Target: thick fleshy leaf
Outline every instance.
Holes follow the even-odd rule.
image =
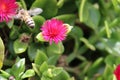
[[[17,30],[19,30],[17,26],[13,26],[10,33],[10,39],[14,39],[18,38],[19,34],[19,31]]]
[[[32,62],[32,66],[34,70],[37,74],[39,76],[41,76],[41,74],[39,70],[39,66],[41,66],[33,63]]]
[[[11,77],[10,76],[10,74],[5,71],[1,70],[0,71],[2,73],[1,76],[7,78]],[[1,78],[0,77],[0,79],[1,79]]]
[[[35,27],[33,31],[35,33],[41,32],[40,31],[40,27],[43,23],[45,20],[45,18],[41,16],[34,16],[33,19],[35,22]]]
[[[39,41],[44,42],[45,41],[43,36],[42,33],[43,32],[41,32],[37,34],[36,39]]]
[[[70,33],[69,35],[73,36],[72,37],[77,39],[78,41],[83,35],[83,31],[81,30],[82,29],[76,26],[74,27],[73,28]]]
[[[9,28],[11,29],[13,26],[14,22],[13,18],[12,20],[7,23],[6,23]]]
[[[110,66],[112,67],[113,66],[116,64],[117,66],[119,64],[120,60],[119,56],[108,55],[105,59],[105,63]]]
[[[47,53],[50,57],[50,55],[58,54],[62,54],[64,51],[64,47],[62,43],[62,42],[57,43],[59,44],[51,43],[53,44],[48,46],[50,47],[47,47]]]
[[[57,4],[57,0],[35,0],[34,3],[33,3],[31,8],[38,7],[38,8],[42,8],[43,10],[42,14],[40,14],[46,18],[50,18],[56,15],[58,10]]]
[[[56,64],[58,60],[60,55],[54,55],[50,57],[49,58],[47,63],[50,65],[55,65]]]
[[[43,62],[48,60],[48,58],[44,52],[39,50],[37,50],[37,54],[35,58],[35,64],[41,65]]]
[[[3,65],[4,55],[5,48],[2,40],[0,36],[0,69],[1,69]]]
[[[31,77],[35,75],[35,73],[33,69],[30,69],[28,70],[23,74],[21,78],[23,79],[26,78]]]
[[[18,77],[18,80],[23,73],[24,73],[25,67],[25,59],[23,59],[25,58],[21,59],[13,65],[12,70],[11,68],[11,73],[14,77],[15,75],[16,80]]]
[[[98,26],[100,19],[100,15],[99,10],[94,7],[93,6],[93,5],[88,2],[86,1],[88,0],[82,0],[82,1],[79,8],[79,15],[80,19],[79,17],[81,23],[82,21],[84,23],[94,30],[96,30]]]
[[[58,68],[55,69],[54,68],[52,72],[54,76],[55,74],[56,76],[52,79],[55,80],[69,80],[70,78],[70,77],[66,71],[62,69]]]
[[[19,54],[25,52],[28,46],[28,43],[25,43],[21,41],[18,39],[14,42],[14,50],[16,54]]]
[[[35,43],[31,43],[28,47],[28,56],[31,61],[33,61],[34,60],[37,53],[37,50],[41,50],[45,47],[43,46]]]
[[[43,62],[40,67],[39,69],[41,73],[42,73],[48,69],[48,65],[47,62]]]
[[[116,41],[115,39],[102,39],[102,42],[100,42],[96,45],[98,49],[99,48],[101,50],[105,50],[111,54],[118,56],[120,56],[120,46],[119,48],[120,44],[120,41]]]
[[[58,14],[58,15],[65,14],[69,14],[74,13],[77,9],[76,5],[74,0],[67,0],[69,1],[64,0],[64,3],[60,9],[59,7]],[[58,0],[61,1],[62,3],[62,0]]]
[[[69,23],[67,24],[73,25],[75,21],[76,17],[74,14],[63,14],[65,15],[60,15],[53,18],[56,18],[63,21],[65,23]]]

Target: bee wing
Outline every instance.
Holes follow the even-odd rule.
[[[21,19],[22,16],[19,14],[17,14],[12,17],[15,19]]]
[[[34,16],[39,14],[43,12],[44,11],[40,8],[33,8],[35,9],[31,9],[27,12],[32,16]]]
[[[16,15],[12,17],[15,19],[20,19],[21,17],[22,16]]]

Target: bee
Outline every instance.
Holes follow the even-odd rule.
[[[35,23],[31,16],[34,16],[39,14],[42,13],[43,10],[40,8],[33,8],[35,9],[31,9],[27,11],[28,10],[22,9],[18,9],[16,15],[15,14],[14,19],[19,19],[25,22],[30,28],[34,28],[35,27]]]

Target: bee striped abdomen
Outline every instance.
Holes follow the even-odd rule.
[[[35,26],[35,24],[32,18],[30,17],[26,19],[25,22],[29,27],[34,28]]]
[[[14,17],[14,19],[20,19],[25,22],[28,27],[34,28],[35,27],[35,23],[31,16],[34,16],[39,14],[43,11],[42,10],[41,8],[37,8],[33,9],[29,11],[28,11],[24,9],[19,9],[15,12],[17,13]]]

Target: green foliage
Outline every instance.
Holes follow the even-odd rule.
[[[115,68],[120,62],[120,25],[120,0],[17,0],[18,5],[22,8],[27,10],[35,8],[41,8],[43,11],[40,15],[31,16],[35,23],[35,27],[31,28],[27,25],[26,25],[24,21],[13,19],[9,22],[0,22],[0,37],[1,35],[0,42],[0,80],[115,80],[115,76],[113,73]],[[40,29],[46,20],[53,19],[51,18],[55,18],[63,21],[65,25],[69,26],[73,26],[70,31],[67,35],[66,39],[62,42],[49,44],[49,42],[43,42],[45,41],[43,37]]]
[[[2,40],[0,36],[0,45],[1,43],[0,48],[0,70],[2,68],[3,64],[4,56],[5,48]]]

